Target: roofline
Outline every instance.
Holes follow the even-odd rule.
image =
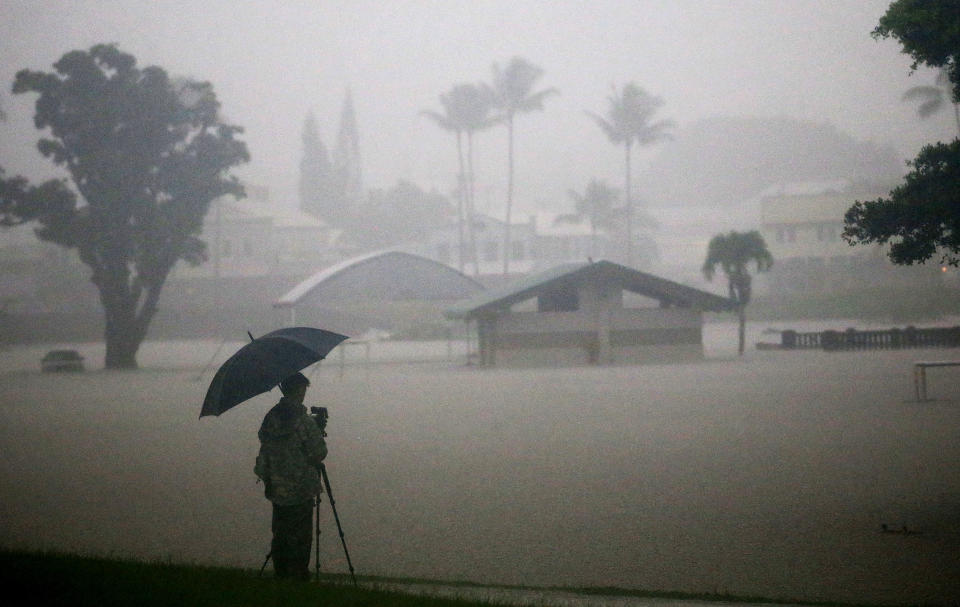
[[[317,272],[296,285],[273,303],[273,307],[282,309],[295,307],[302,300],[328,280],[350,269],[356,268],[386,256],[395,255],[413,258],[419,261],[429,262],[446,270],[457,274],[476,285],[481,290],[484,286],[472,278],[447,265],[425,257],[393,249],[382,249],[347,259]]]
[[[482,315],[486,312],[501,309],[527,299],[536,293],[554,285],[567,281],[576,280],[578,274],[589,271],[615,272],[654,284],[654,293],[628,289],[657,299],[670,300],[689,300],[690,306],[700,299],[705,305],[699,306],[705,311],[728,311],[736,308],[736,302],[727,298],[605,260],[561,265],[541,273],[548,276],[565,267],[570,267],[568,271],[518,290],[510,290],[511,286],[532,278],[519,279],[494,292],[482,293],[475,298],[462,302],[463,306],[469,305],[471,301],[479,301],[478,305],[468,308],[455,306],[444,311],[447,317],[453,319],[469,319]],[[505,293],[498,296],[497,291]]]

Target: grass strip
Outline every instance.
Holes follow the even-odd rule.
[[[275,580],[269,577],[260,578],[255,571],[165,563],[154,563],[59,554],[1,551],[0,556],[0,585],[4,593],[4,605],[145,607],[198,606],[262,607],[273,606],[295,607],[323,605],[333,607],[414,607],[469,607],[489,604],[419,596],[355,587],[334,581],[320,584]]]
[[[0,586],[4,591],[4,605],[135,607],[207,606],[254,607],[279,606],[290,607],[323,605],[327,607],[485,607],[496,603],[492,600],[446,598],[375,588],[379,585],[434,587],[569,593],[585,596],[627,597],[679,601],[796,605],[827,607],[872,607],[865,604],[815,602],[732,595],[640,590],[611,587],[535,587],[378,576],[357,576],[366,587],[354,587],[346,575],[321,575],[321,584],[276,580],[269,576],[260,577],[254,570],[120,559],[46,552],[31,552],[0,549]]]

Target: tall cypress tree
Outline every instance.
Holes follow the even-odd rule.
[[[337,144],[334,154],[334,170],[337,190],[340,197],[339,204],[331,221],[340,225],[348,221],[356,212],[362,200],[362,194],[361,165],[359,147],[359,139],[356,120],[351,91],[347,89],[341,113]]]
[[[323,220],[330,221],[334,218],[331,214],[334,212],[335,198],[332,186],[333,169],[327,149],[320,138],[316,122],[311,112],[305,119],[302,131],[303,154],[300,165],[299,193],[301,210]]]

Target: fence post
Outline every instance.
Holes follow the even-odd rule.
[[[896,327],[890,330],[890,346],[894,349],[898,349],[902,347],[901,343],[902,341],[902,331]]]
[[[796,331],[792,330],[785,330],[781,332],[781,344],[784,349],[795,349],[797,344],[797,335]]]
[[[839,335],[838,331],[828,330],[821,333],[820,337],[822,349],[826,351],[834,351],[839,349]]]
[[[908,326],[904,331],[904,339],[906,347],[917,347],[917,329],[913,326]]]
[[[843,346],[847,349],[855,349],[857,346],[857,331],[853,328],[848,328],[844,333]]]

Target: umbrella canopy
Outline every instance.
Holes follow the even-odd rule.
[[[275,387],[285,378],[322,359],[347,336],[325,330],[307,327],[293,327],[276,330],[256,339],[245,345],[233,355],[218,369],[206,393],[200,416],[218,415],[238,404]]]

